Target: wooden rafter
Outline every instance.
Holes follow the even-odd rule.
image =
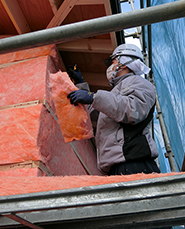
[[[0,35],[0,39],[7,38],[7,37],[16,36],[14,35]]]
[[[112,48],[111,41],[108,39],[81,39],[71,42],[65,42],[67,43],[57,45],[57,49],[60,51],[66,51],[79,52],[83,52],[100,53],[108,53],[108,54],[112,53],[113,49]]]
[[[117,44],[115,34],[113,31],[112,33],[110,33],[111,38],[111,42],[107,39],[108,40],[98,39],[83,39],[71,42],[68,42],[64,44],[57,45],[58,50],[63,51],[71,51],[78,52],[76,51],[85,52],[94,52],[107,53],[111,53],[114,48],[115,48]],[[58,10],[57,12],[52,19],[47,27],[48,28],[59,26],[62,22],[64,20],[75,5],[90,5],[103,4],[105,8],[106,15],[110,15],[112,14],[110,4],[108,0],[71,0],[69,1],[65,0]],[[50,0],[50,2],[53,1],[54,0]]]
[[[60,7],[57,12],[52,19],[48,25],[47,28],[55,27],[60,25],[72,9],[78,1],[79,0],[65,0]]]
[[[20,7],[17,1],[18,0],[0,0],[2,3],[6,11],[10,18],[18,33],[21,34],[29,32],[31,32],[31,30],[28,24]]]
[[[109,1],[105,0],[103,0],[104,2],[105,9],[106,13],[106,15],[111,15],[112,13]],[[111,41],[113,49],[116,48],[117,45],[115,33],[113,31],[111,34],[110,32],[111,40]]]
[[[52,12],[53,10],[54,16],[57,12],[57,8],[54,0],[49,0],[49,2],[51,6]]]
[[[91,5],[104,4],[104,0],[77,0],[79,1],[75,4],[78,5]]]

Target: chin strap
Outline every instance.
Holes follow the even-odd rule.
[[[113,78],[115,78],[117,76],[118,70],[124,65],[120,65],[120,57],[122,56],[118,56],[117,58],[118,62],[117,66],[114,72],[113,73]]]
[[[119,71],[122,66],[126,66],[126,65],[131,63],[135,61],[136,59],[137,61],[137,58],[131,57],[130,56],[131,60],[126,62],[123,64],[120,62],[120,57],[122,56],[118,56],[118,64],[114,72],[113,71],[113,76],[111,80],[108,85],[112,87],[114,87],[114,78],[116,78],[117,74]]]
[[[114,86],[113,80],[112,80],[107,84],[113,88]]]

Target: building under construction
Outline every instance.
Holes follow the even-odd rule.
[[[158,228],[169,226],[176,228],[184,228],[185,220],[185,176],[184,172],[185,168],[184,152],[185,120],[184,114],[185,102],[185,74],[183,70],[185,59],[184,54],[185,36],[185,0],[134,0],[139,2],[140,9],[135,9],[133,0],[4,0],[0,0],[0,110],[1,129],[0,148],[0,228],[117,228]],[[126,43],[129,37],[139,41],[142,49],[145,62],[151,69],[150,74],[144,77],[152,82],[156,90],[156,106],[152,132],[159,152],[157,161],[162,174],[141,174],[125,176],[105,176],[97,169],[96,146],[92,129],[96,127],[96,121],[91,124],[90,117],[86,116],[87,110],[84,106],[80,108],[78,118],[74,116],[71,124],[65,98],[59,100],[54,92],[57,87],[56,77],[61,71],[63,78],[67,77],[67,70],[70,65],[78,67],[81,71],[84,79],[89,85],[91,91],[106,90],[111,91],[105,76],[106,68],[104,61],[119,44]],[[72,130],[87,117],[88,126],[84,128],[84,138],[72,135],[66,129]],[[60,82],[62,90],[68,90],[68,86],[64,80]],[[131,28],[136,28],[134,34],[124,32]],[[130,5],[130,11],[122,13],[123,8]]]

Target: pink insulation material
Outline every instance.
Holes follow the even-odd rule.
[[[37,100],[46,98],[45,97],[46,89],[45,80],[46,82],[46,77],[47,63],[48,57],[40,57],[33,59],[22,62],[16,63],[5,68],[0,69],[0,89],[1,93],[0,100],[0,106],[2,106],[26,102]]]
[[[75,176],[53,177],[0,177],[1,188],[0,191],[0,196],[12,195],[37,192],[50,191],[56,190],[67,189],[82,187],[86,187],[90,186],[107,184],[112,183],[126,182],[128,181],[148,179],[152,178],[170,176],[182,174],[183,173],[173,173],[159,174],[155,173],[151,174],[144,174],[140,173],[142,174],[137,174],[124,176]]]
[[[37,138],[39,131],[41,112],[44,105],[40,104],[36,106],[31,106],[23,108],[6,109],[0,111],[1,122],[0,129],[3,134],[0,140],[0,149],[1,155],[0,160],[0,164],[13,163],[31,160],[42,160],[37,143]],[[22,62],[16,63],[12,65],[5,68],[0,69],[0,82],[1,92],[3,96],[0,97],[0,106],[10,105],[38,100],[43,100],[46,96],[47,91],[46,88],[46,79],[48,76],[46,75],[48,66],[50,67],[50,70],[55,71],[50,66],[48,62],[51,62],[49,58],[44,56]]]
[[[20,162],[32,160],[40,160],[41,158],[39,152],[39,148],[37,145],[37,137],[39,130],[39,118],[41,113],[41,109],[42,105],[39,105],[25,108],[21,108],[4,110],[0,111],[0,119],[1,121],[0,130],[2,134],[0,140],[0,153],[1,155],[0,160],[0,164],[4,164]]]
[[[51,54],[52,53],[55,46],[53,45],[48,45],[50,46],[45,46],[36,48],[28,49],[11,53],[7,53],[7,54],[0,55],[0,64],[10,63],[23,60],[27,60],[28,59],[37,57],[42,56],[47,56]]]
[[[93,136],[93,131],[91,122],[87,107],[80,104],[77,106],[70,104],[70,100],[67,97],[68,94],[73,91],[78,89],[72,82],[66,72],[57,72],[56,74],[52,74],[50,78],[50,84],[52,88],[52,97],[55,103],[58,118],[58,122],[61,128],[62,132],[65,142],[70,142],[74,140],[87,139],[92,138]]]

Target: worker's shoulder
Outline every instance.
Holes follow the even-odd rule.
[[[154,89],[154,87],[152,83],[147,79],[146,79],[143,77],[139,75],[133,75],[135,74],[131,75],[132,76],[128,77],[129,82],[130,80],[130,84],[134,86],[134,85],[137,86],[145,87],[147,88]]]

